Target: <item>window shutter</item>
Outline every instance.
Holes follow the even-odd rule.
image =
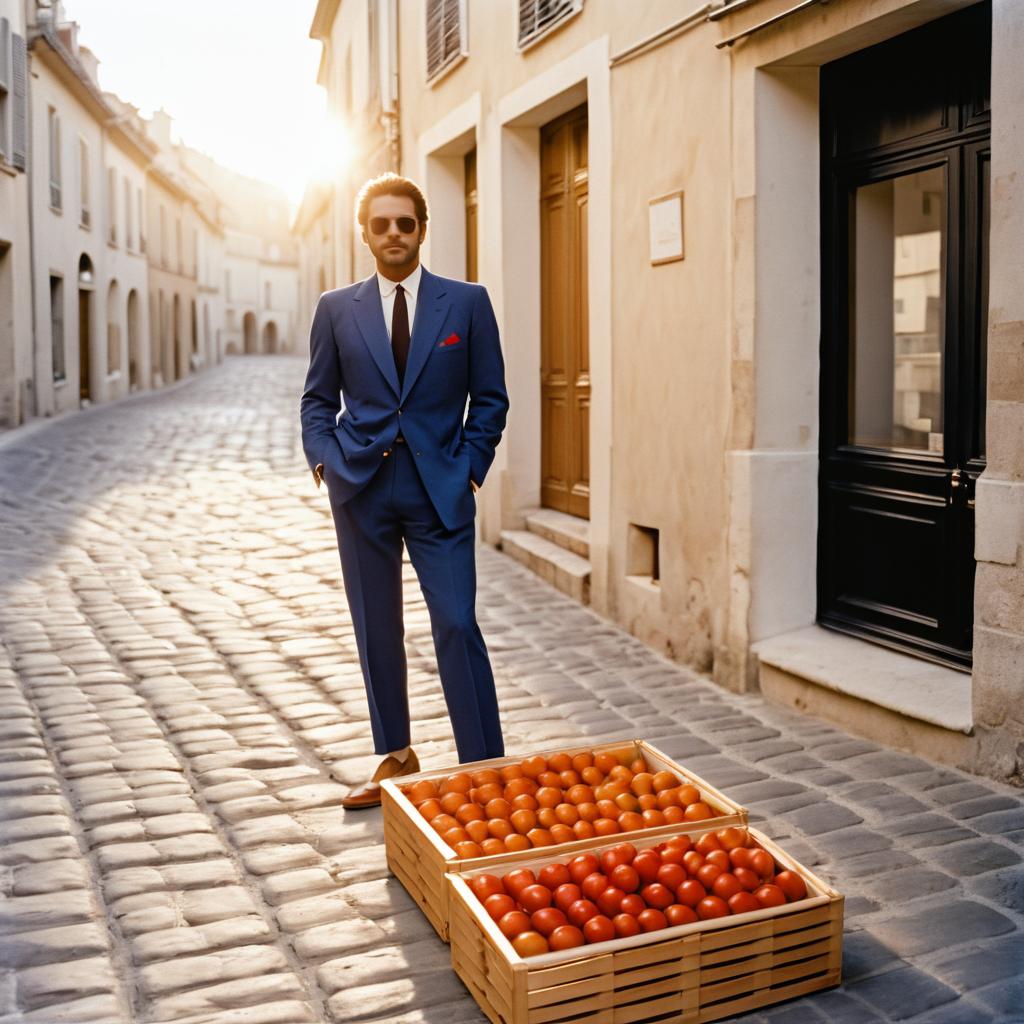
[[[582,7],[582,0],[519,0],[519,22],[518,43],[521,47],[543,34],[556,23]]]
[[[27,144],[27,68],[26,47],[24,38],[15,34],[11,38],[11,73],[13,108],[12,113],[12,164],[16,169],[26,170]]]
[[[11,86],[10,79],[10,46],[11,40],[10,23],[8,19],[0,16],[0,88],[9,91]]]
[[[428,80],[434,77],[453,60],[463,52],[462,42],[463,36],[463,0],[428,0],[427,9],[427,76]]]

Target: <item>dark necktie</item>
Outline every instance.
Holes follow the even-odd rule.
[[[394,357],[400,383],[404,383],[404,375],[408,354],[410,338],[408,311],[404,289],[399,284],[396,288],[393,313],[391,338]]]

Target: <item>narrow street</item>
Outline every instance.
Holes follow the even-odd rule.
[[[296,1024],[325,1021],[480,1022],[486,1020],[449,967],[449,952],[386,866],[379,810],[344,814],[337,801],[374,766],[362,684],[327,497],[313,486],[300,446],[298,410],[305,358],[233,357],[198,379],[0,437],[0,1022]],[[478,615],[495,666],[509,754],[636,736],[648,739],[752,811],[752,821],[846,895],[844,986],[741,1019],[745,1022],[1023,1021],[1024,811],[1020,792],[866,742],[810,718],[724,691],[647,649],[489,546],[478,550]],[[416,747],[425,768],[455,763],[453,743],[436,671],[429,621],[412,566],[406,562],[406,622]]]

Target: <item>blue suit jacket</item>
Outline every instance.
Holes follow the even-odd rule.
[[[415,458],[423,483],[445,528],[453,529],[474,518],[476,508],[470,480],[482,485],[505,425],[509,403],[504,381],[504,365],[497,324],[485,287],[432,275],[424,266],[419,285],[404,381],[401,387],[385,322],[376,273],[356,284],[320,295],[311,326],[309,367],[300,404],[303,449],[312,471],[321,462],[332,500],[344,503],[361,490],[385,461],[382,453],[391,447],[400,428]],[[468,396],[470,410],[463,420]]]

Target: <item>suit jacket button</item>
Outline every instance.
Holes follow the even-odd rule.
[[[387,457],[389,455],[389,451],[384,451],[382,454],[383,457]]]

